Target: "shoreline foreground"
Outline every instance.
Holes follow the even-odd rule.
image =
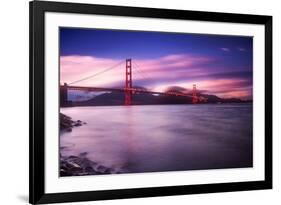
[[[68,156],[64,156],[61,154],[61,150],[65,149],[67,147],[60,147],[60,175],[61,177],[68,176],[77,176],[94,175],[107,174],[122,173],[120,172],[108,167],[106,167],[96,162],[90,160],[87,156],[88,153],[86,152],[81,153],[77,156],[72,155]],[[73,121],[71,117],[68,116],[61,113],[60,114],[60,132],[65,132],[63,131],[71,132],[73,128],[87,124],[86,122],[82,122],[81,120]]]

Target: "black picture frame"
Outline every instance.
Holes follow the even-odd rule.
[[[29,178],[29,202],[33,204],[84,201],[114,199],[177,195],[236,191],[267,189],[272,189],[272,17],[259,15],[238,14],[207,12],[146,8],[142,8],[118,6],[112,6],[85,4],[54,2],[38,1],[32,1],[29,8],[30,14],[30,60],[30,86],[29,84],[30,92],[30,140],[29,149],[30,153]],[[92,191],[64,193],[45,193],[45,173],[44,169],[45,147],[44,141],[45,97],[44,38],[45,12],[79,13],[84,14],[91,14],[121,16],[142,17],[169,19],[193,20],[202,21],[236,23],[257,24],[265,26],[265,134],[265,180],[261,181],[255,181],[228,183],[206,184],[145,188],[125,189],[101,191]]]

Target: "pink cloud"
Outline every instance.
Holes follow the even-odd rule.
[[[251,96],[252,91],[252,87],[250,86],[244,86],[244,84],[248,82],[247,81],[246,79],[222,79],[218,80],[213,80],[209,81],[207,80],[202,82],[198,82],[198,87],[199,85],[201,89],[205,90],[209,93],[214,94],[220,97],[225,98],[229,98],[233,97],[242,98],[244,99],[249,97],[250,96]]]
[[[205,57],[199,57],[187,55],[170,55],[163,57],[151,60],[152,59],[138,60],[133,60],[132,63],[135,70],[134,72],[135,74],[142,73],[146,73],[146,76],[152,81],[156,79],[161,79],[169,77],[171,79],[176,79],[182,75],[186,75],[186,69],[189,69],[189,73],[188,76],[191,77],[194,75],[202,75],[207,74],[205,70],[198,67],[202,64],[207,63],[213,61],[213,59]],[[98,58],[89,56],[62,56],[60,59],[61,83],[65,82],[69,83],[88,76],[94,73],[98,73],[120,62],[119,60],[115,60],[102,58]],[[83,85],[90,85],[103,86],[115,84],[119,82],[124,82],[125,63],[124,59],[124,64],[120,65],[115,69],[111,70],[104,75],[99,75],[98,78],[88,80],[80,83]],[[171,72],[162,72],[167,69]]]
[[[136,60],[136,65],[141,68],[143,72],[148,73],[151,78],[156,79],[160,79],[167,78],[168,76],[169,79],[178,78],[179,76],[184,77],[188,72],[188,77],[194,77],[200,75],[204,75],[208,74],[207,70],[202,68],[202,65],[209,63],[211,63],[216,60],[215,59],[207,57],[196,56],[180,54],[176,54],[178,55],[170,55],[162,57],[157,59],[149,60]],[[170,72],[163,72],[163,70],[167,70]]]
[[[245,86],[247,79],[233,78],[229,79],[224,77],[217,79],[212,79],[205,76],[213,74],[211,69],[203,68],[217,60],[209,57],[180,54],[175,54],[153,59],[133,59],[132,63],[133,69],[133,85],[142,86],[141,80],[145,80],[148,89],[154,90],[163,91],[170,86],[180,86],[190,90],[193,84],[196,84],[199,90],[206,90],[210,94],[215,94],[221,97],[239,97],[246,98],[252,95],[252,87]],[[125,60],[118,60],[88,56],[60,56],[60,83],[69,83],[103,71],[121,62],[122,64],[113,69],[94,78],[86,80],[75,85],[85,86],[108,87],[123,87],[125,83]],[[204,79],[198,78],[205,75]]]
[[[206,95],[207,94],[213,94],[219,96],[217,97],[226,98],[230,98],[235,97],[243,99],[247,99],[251,98],[252,92],[252,86],[243,86],[243,84],[248,81],[244,79],[220,79],[218,80],[197,80],[192,82],[175,84],[175,86],[178,86],[186,88],[192,88],[193,84],[196,84],[198,90],[205,90]],[[167,84],[163,84],[159,86],[155,89],[161,90],[165,90],[165,88],[169,85]]]
[[[105,69],[117,64],[120,61],[109,59],[92,57],[90,56],[62,56],[60,59],[60,72],[61,80],[60,78],[61,83],[69,83],[86,77],[95,73],[101,72]],[[79,85],[85,86],[86,85],[104,86],[105,85],[120,81],[121,80],[116,77],[121,74],[121,67],[112,70],[108,75],[101,75],[97,78],[88,80],[80,83]]]

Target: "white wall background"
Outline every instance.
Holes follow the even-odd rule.
[[[28,48],[29,44],[28,21],[28,0],[18,0],[8,1],[1,1],[0,21],[1,25],[0,38],[0,87],[1,91],[0,98],[0,137],[1,141],[0,146],[0,204],[27,204],[28,196],[28,96]],[[180,196],[133,199],[106,201],[78,203],[81,204],[111,205],[150,204],[199,204],[233,205],[250,203],[251,204],[280,204],[281,200],[280,158],[281,152],[280,127],[279,123],[281,118],[281,94],[280,90],[281,86],[279,75],[281,78],[281,64],[280,60],[281,48],[280,40],[281,32],[281,7],[278,0],[257,0],[253,1],[249,0],[233,0],[229,1],[221,0],[191,0],[189,1],[179,0],[84,0],[72,0],[72,2],[81,2],[101,4],[164,8],[194,10],[225,12],[244,13],[273,15],[273,43],[273,58],[274,74],[273,78],[274,94],[274,189],[270,190],[208,194]]]

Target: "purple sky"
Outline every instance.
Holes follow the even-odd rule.
[[[210,94],[215,94],[221,97],[238,97],[244,99],[252,99],[252,37],[191,34],[168,33],[158,32],[122,31],[88,29],[60,28],[60,61],[61,83],[65,82],[69,83],[74,81],[102,71],[115,65],[122,62],[119,66],[109,71],[90,79],[80,82],[74,85],[88,86],[113,87],[124,87],[125,79],[125,58],[132,58],[133,80],[133,85],[145,87],[152,90],[163,91],[171,86],[179,86],[188,89],[192,89],[192,84],[196,84],[198,89]]]

